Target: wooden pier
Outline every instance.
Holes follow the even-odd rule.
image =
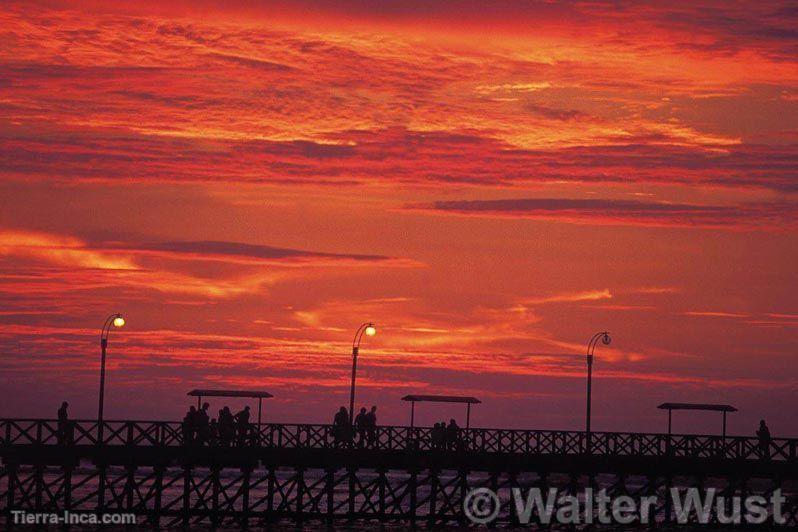
[[[430,428],[379,426],[371,444],[337,440],[330,425],[286,424],[254,424],[246,439],[233,446],[184,445],[180,423],[151,421],[105,421],[100,442],[96,421],[73,421],[68,442],[53,420],[0,420],[0,511],[9,524],[11,509],[32,512],[131,512],[153,527],[222,526],[257,526],[277,521],[343,523],[355,520],[423,526],[470,524],[463,511],[463,500],[471,489],[482,487],[509,492],[510,488],[553,487],[575,493],[587,487],[604,488],[614,495],[660,495],[672,488],[714,488],[727,495],[769,495],[779,488],[787,498],[785,526],[798,526],[798,460],[795,439],[773,439],[765,449],[756,438],[605,432],[591,433],[589,449],[584,432],[483,429],[460,429],[456,443],[445,448],[436,443]],[[509,500],[503,500],[496,523],[513,524],[517,518]],[[655,508],[655,519],[663,524],[673,519],[672,510],[666,502]]]

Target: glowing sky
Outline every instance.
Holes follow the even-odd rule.
[[[643,2],[418,1],[238,2],[207,2],[2,2],[0,12],[0,416],[54,417],[59,401],[69,399],[74,417],[96,416],[99,329],[108,313],[124,312],[128,325],[110,337],[106,418],[180,418],[190,388],[260,388],[276,394],[266,410],[270,420],[326,422],[347,399],[351,339],[360,322],[374,320],[380,333],[363,341],[357,403],[380,405],[381,423],[405,424],[409,414],[398,398],[409,393],[476,395],[485,402],[474,410],[474,425],[580,429],[584,424],[585,343],[596,330],[610,329],[614,345],[598,347],[594,387],[594,427],[598,430],[663,430],[665,417],[654,407],[663,401],[728,402],[742,410],[730,418],[730,432],[750,434],[764,416],[775,435],[798,435],[798,283],[798,9],[790,2]],[[675,430],[718,431],[719,419],[698,414],[678,417]],[[462,413],[449,407],[428,407],[417,414],[423,424]]]

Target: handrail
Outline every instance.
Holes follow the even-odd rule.
[[[798,438],[773,438],[765,445],[756,437],[682,434],[615,432],[595,432],[591,434],[590,449],[586,449],[586,432],[576,431],[470,428],[458,430],[454,435],[428,427],[380,426],[360,438],[347,429],[336,428],[330,425],[300,423],[296,424],[262,423],[249,425],[243,434],[237,432],[227,441],[217,441],[214,445],[253,446],[272,448],[368,448],[397,451],[454,451],[482,453],[578,455],[586,453],[599,456],[632,456],[718,458],[740,460],[763,459],[792,462],[797,460]],[[58,421],[50,419],[9,418],[0,420],[0,445],[97,445],[98,424],[96,420],[70,420],[67,427],[59,427]],[[142,420],[109,420],[103,422],[104,436],[101,445],[112,445],[177,447],[189,444],[181,422]],[[202,441],[206,445],[214,442]]]
[[[471,427],[470,429],[460,428],[462,430],[495,431],[524,433],[586,434],[585,430],[546,429],[525,429],[490,427]],[[180,426],[182,422],[173,420],[113,419],[105,419],[104,424],[120,423],[159,424]],[[667,437],[669,433],[647,432],[597,431],[591,431],[591,434],[618,435],[653,436]],[[57,423],[57,419],[49,418],[0,418],[0,426],[6,422],[42,422]],[[315,426],[319,427],[332,425],[320,423],[282,423],[262,422],[261,425],[306,427]],[[689,433],[670,433],[671,437],[687,436],[723,439],[724,436],[717,434]],[[84,418],[69,419],[70,422],[87,424],[96,423],[96,419]],[[757,440],[755,436],[733,435],[729,434],[724,437],[728,440],[738,438]],[[405,425],[381,425],[377,428],[408,429],[412,427]],[[793,440],[798,442],[798,438],[773,438],[783,440]],[[412,429],[431,429],[431,427],[416,426]],[[254,426],[258,423],[249,423]]]

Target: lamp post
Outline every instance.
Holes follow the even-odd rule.
[[[102,445],[103,439],[103,422],[104,400],[105,370],[106,353],[109,333],[112,327],[120,328],[125,325],[125,321],[121,314],[117,313],[108,317],[105,322],[101,331],[101,357],[100,380],[99,400],[98,411],[98,436],[97,443]]]
[[[588,344],[587,353],[587,394],[586,417],[586,452],[590,453],[591,443],[591,403],[592,381],[592,368],[595,348],[600,339],[605,346],[611,344],[611,338],[606,330],[593,335]]]
[[[373,323],[368,322],[361,325],[357,330],[353,341],[352,352],[353,359],[352,366],[350,397],[349,420],[351,426],[353,422],[353,416],[355,392],[355,387],[357,363],[357,359],[361,340],[364,334],[368,336],[374,336],[376,333],[376,329]]]

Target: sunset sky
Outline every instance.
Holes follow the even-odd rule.
[[[390,0],[161,2],[1,2],[0,18],[0,417],[53,417],[61,400],[69,400],[73,418],[96,417],[100,327],[110,313],[123,312],[128,326],[110,333],[105,418],[180,419],[190,403],[184,395],[193,387],[265,389],[276,395],[264,405],[267,421],[330,422],[337,407],[348,403],[351,339],[361,322],[374,320],[379,334],[363,341],[358,376],[358,405],[378,404],[381,424],[408,424],[409,408],[398,399],[408,393],[474,395],[483,400],[471,416],[473,426],[579,430],[584,427],[585,345],[595,331],[610,330],[614,343],[596,348],[593,427],[597,430],[663,431],[667,420],[655,406],[666,401],[730,403],[741,410],[729,418],[730,433],[751,434],[764,417],[775,436],[798,436],[798,9],[793,2],[579,2]],[[676,415],[675,431],[720,432],[719,415]],[[422,405],[416,415],[423,425],[463,414],[459,407]]]

